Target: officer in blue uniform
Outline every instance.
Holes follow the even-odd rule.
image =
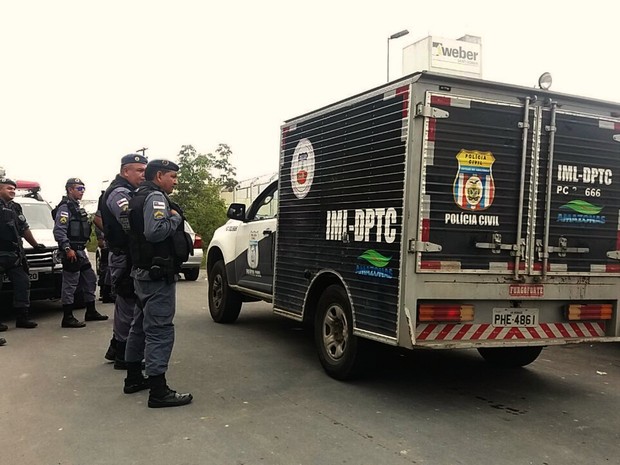
[[[180,208],[168,198],[177,183],[178,166],[169,160],[153,160],[147,164],[145,176],[146,180],[138,189],[129,203],[130,252],[133,264],[132,272],[137,298],[136,310],[129,334],[125,355],[128,369],[124,392],[136,392],[135,387],[142,383],[141,360],[145,358],[145,367],[150,390],[148,406],[152,408],[181,406],[192,402],[191,393],[178,393],[168,387],[165,376],[174,343],[174,330],[173,319],[175,314],[177,274],[182,263],[187,260],[191,249],[191,238],[184,231],[184,218]]]
[[[142,155],[136,154],[129,154],[121,158],[120,172],[103,194],[100,207],[104,233],[110,252],[108,265],[111,271],[112,291],[116,295],[114,311],[113,334],[107,354],[113,349],[115,356],[114,368],[126,370],[125,355],[126,343],[134,313],[136,301],[131,273],[131,262],[128,249],[129,237],[121,225],[122,216],[127,210],[134,191],[144,180],[144,175],[147,163],[147,159]]]
[[[100,314],[95,307],[96,274],[92,268],[85,247],[90,238],[91,228],[87,213],[80,207],[79,202],[83,196],[85,188],[84,183],[78,178],[69,178],[65,184],[66,194],[52,213],[55,221],[53,233],[62,253],[62,262],[63,266],[62,279],[61,298],[64,313],[61,326],[65,328],[77,328],[84,327],[85,323],[77,320],[73,315],[74,305],[74,296],[77,289],[82,292],[86,306],[85,321],[107,320],[109,316]]]
[[[23,328],[34,328],[38,324],[29,319],[30,303],[30,283],[28,273],[28,264],[24,253],[21,239],[22,237],[36,249],[45,249],[44,245],[37,243],[30,230],[20,204],[14,202],[16,184],[13,180],[6,178],[0,178],[0,282],[5,273],[13,285],[13,306],[17,311],[16,327]],[[0,331],[5,331],[9,328],[0,322]]]

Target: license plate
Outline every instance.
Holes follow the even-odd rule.
[[[32,281],[37,281],[39,278],[38,272],[30,272],[29,275],[29,280]],[[7,274],[4,274],[3,277],[3,282],[6,283],[10,282],[10,280]]]
[[[493,308],[493,321],[492,325],[495,327],[531,327],[538,326],[539,310],[534,308]]]

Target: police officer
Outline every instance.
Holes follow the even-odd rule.
[[[174,342],[174,324],[177,273],[181,264],[189,257],[191,240],[184,230],[184,219],[181,209],[168,198],[177,183],[178,166],[169,160],[153,160],[148,163],[145,174],[146,181],[141,185],[129,203],[130,251],[133,264],[132,272],[137,298],[136,310],[127,341],[126,358],[128,369],[124,392],[136,392],[130,389],[142,380],[141,361],[144,356],[150,391],[148,406],[152,408],[181,406],[190,403],[193,397],[190,393],[178,393],[168,387],[165,376]]]
[[[131,261],[129,255],[129,237],[121,225],[122,217],[126,214],[133,192],[144,180],[147,159],[143,155],[135,154],[129,154],[121,158],[120,171],[102,196],[101,209],[101,215],[105,237],[110,251],[109,260],[112,282],[112,292],[116,294],[113,325],[113,334],[107,354],[112,350],[115,352],[115,359],[114,368],[126,370],[125,357],[126,342],[134,312],[136,301],[132,277],[130,276],[131,268]]]
[[[84,327],[85,323],[77,320],[73,315],[74,303],[74,295],[77,289],[82,291],[86,308],[85,321],[107,320],[109,316],[100,314],[95,307],[96,274],[93,270],[85,248],[90,238],[91,228],[87,213],[80,207],[79,202],[83,196],[85,188],[84,183],[78,178],[69,178],[65,184],[66,194],[52,213],[55,219],[53,234],[62,252],[62,262],[63,266],[61,296],[64,314],[61,326],[67,328],[77,328]]]
[[[38,243],[30,230],[20,204],[14,202],[16,185],[13,180],[6,178],[0,178],[0,280],[5,273],[14,286],[13,299],[13,306],[17,311],[16,327],[23,328],[35,328],[37,324],[29,319],[30,303],[30,283],[28,273],[28,264],[23,249],[21,236],[36,249],[45,249],[44,245]],[[5,331],[9,328],[0,322],[0,331]]]

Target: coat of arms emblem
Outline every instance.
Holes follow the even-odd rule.
[[[467,150],[463,149],[456,156],[458,163],[458,169],[453,186],[453,194],[455,203],[464,210],[473,211],[477,211],[484,210],[490,207],[493,201],[495,192],[495,186],[492,174],[492,166],[495,160],[491,152],[484,152],[473,150]]]

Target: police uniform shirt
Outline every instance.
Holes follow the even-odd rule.
[[[120,216],[122,212],[127,210],[130,200],[132,196],[132,191],[125,186],[119,186],[112,190],[107,199],[106,204],[109,210],[113,215],[120,224]]]
[[[148,195],[145,200],[143,213],[144,227],[144,235],[147,241],[154,243],[161,242],[173,235],[182,221],[182,217],[177,214],[171,214],[168,200],[162,192],[156,191]],[[131,274],[135,279],[142,280],[150,280],[149,271],[134,267]]]
[[[147,241],[154,243],[161,242],[175,234],[176,230],[182,222],[182,217],[177,214],[171,214],[169,203],[165,195],[161,192],[155,191],[148,195],[145,201],[143,214],[144,222],[144,235]]]
[[[6,202],[2,199],[0,199],[0,207],[10,209],[15,213],[16,220],[15,224],[17,229],[18,234],[23,237],[25,231],[29,229],[29,225],[23,213],[22,206],[13,201]]]
[[[71,212],[68,203],[70,202],[75,204],[75,208],[79,211],[81,206],[74,200],[67,198],[67,202],[59,206],[56,213],[55,222],[53,230],[54,237],[62,251],[67,247],[71,247],[70,241],[68,235],[69,223],[71,219]],[[85,255],[87,253],[83,252],[81,253]]]

